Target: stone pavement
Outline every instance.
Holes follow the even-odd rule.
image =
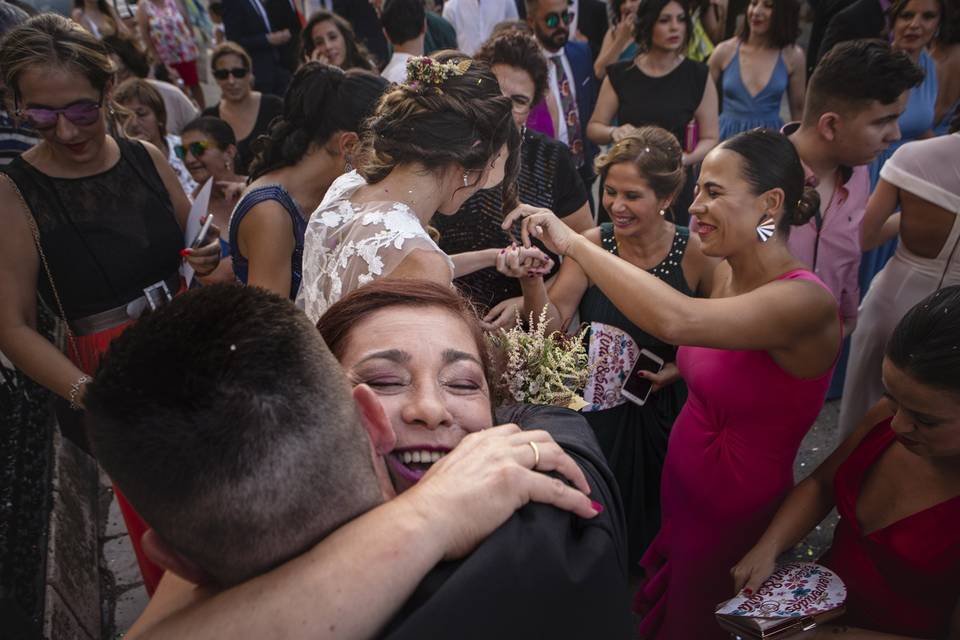
[[[101,476],[100,499],[101,578],[103,638],[117,638],[130,627],[146,605],[147,599],[138,568],[111,486],[105,476]],[[795,477],[799,480],[809,474],[836,446],[836,433],[839,410],[839,400],[827,403],[810,432],[804,440],[795,467]],[[789,553],[783,559],[814,560],[829,544],[836,521],[835,513],[830,516],[804,541]]]

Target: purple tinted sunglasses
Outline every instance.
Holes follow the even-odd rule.
[[[25,119],[35,130],[47,130],[56,126],[60,113],[73,124],[79,126],[88,126],[97,122],[100,117],[100,111],[102,107],[102,96],[100,102],[86,101],[77,102],[66,107],[55,109],[36,107],[21,109],[17,107],[15,112],[17,116]]]

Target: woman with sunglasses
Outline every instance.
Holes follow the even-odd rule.
[[[185,256],[198,275],[210,274],[220,261],[216,227],[202,246],[184,248],[184,229],[190,205],[164,155],[151,144],[109,136],[106,113],[112,103],[113,69],[105,46],[82,27],[65,18],[47,12],[10,31],[0,47],[0,72],[19,117],[29,122],[41,138],[39,143],[3,169],[5,176],[0,182],[0,323],[0,350],[23,372],[70,403],[74,409],[83,409],[85,388],[107,347],[143,310],[161,303],[181,289],[180,256]],[[66,320],[70,329],[64,354],[35,330],[38,294],[45,304]],[[139,540],[147,527],[118,493],[120,503],[148,591],[152,591],[161,575],[142,553]],[[77,433],[71,434],[82,446],[86,442],[76,417]]]
[[[208,180],[213,179],[208,211],[214,218],[214,224],[223,229],[228,229],[231,214],[246,186],[247,176],[237,175],[235,162],[237,150],[235,136],[230,126],[221,119],[205,116],[187,123],[182,131],[181,142],[175,149],[177,156],[181,158],[197,186],[193,196]],[[235,282],[229,242],[221,236],[221,263],[212,274],[203,279],[204,284],[212,282]]]
[[[260,136],[266,134],[271,122],[283,113],[283,100],[276,96],[253,90],[254,82],[251,57],[239,44],[227,41],[214,48],[211,58],[212,73],[221,91],[221,100],[216,104],[204,110],[202,115],[223,119],[232,127],[237,141],[236,172],[248,176],[250,163],[253,158],[251,144]]]
[[[131,78],[118,85],[115,95],[116,102],[130,112],[123,127],[128,135],[151,143],[163,152],[174,171],[185,193],[191,196],[198,185],[187,170],[182,159],[175,151],[180,143],[180,137],[166,132],[166,122],[167,118],[165,104],[159,92],[145,79]]]
[[[251,164],[250,183],[230,218],[229,240],[235,276],[245,284],[262,287],[293,300],[300,288],[304,237],[310,213],[319,206],[331,184],[351,166],[361,124],[371,114],[388,82],[376,74],[360,70],[342,71],[337,67],[311,62],[300,67],[293,77],[283,101],[283,112],[273,123],[268,134],[255,144],[256,156]]]

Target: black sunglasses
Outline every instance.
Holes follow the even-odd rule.
[[[548,28],[553,29],[559,26],[561,21],[564,25],[569,25],[573,20],[575,13],[569,10],[565,10],[561,12],[554,12],[547,14],[544,18],[545,23]]]
[[[241,67],[228,69],[218,69],[213,71],[213,76],[218,80],[226,80],[231,74],[234,78],[241,79],[246,77],[249,72],[249,69]]]

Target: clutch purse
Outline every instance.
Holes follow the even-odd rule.
[[[721,604],[714,614],[721,628],[744,640],[775,638],[786,638],[812,629],[843,614],[847,591],[845,585],[837,575],[825,567],[811,563],[791,563],[781,567],[769,577],[755,593],[749,596],[740,595]]]

